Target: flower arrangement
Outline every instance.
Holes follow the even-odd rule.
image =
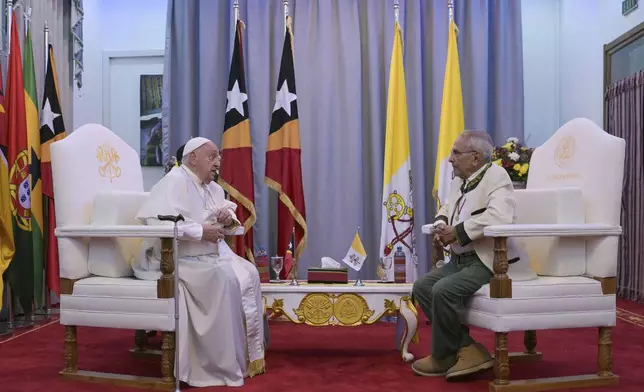
[[[492,159],[494,163],[504,168],[508,173],[512,181],[525,184],[527,181],[531,157],[533,152],[533,149],[522,145],[517,138],[511,137],[507,141],[503,146],[496,147],[493,152]]]

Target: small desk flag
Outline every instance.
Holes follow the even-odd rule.
[[[361,268],[367,256],[366,252],[360,238],[359,233],[356,233],[350,249],[345,257],[342,261],[354,270],[359,271]]]

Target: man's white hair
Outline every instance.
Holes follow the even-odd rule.
[[[494,147],[493,141],[488,133],[483,131],[469,130],[464,130],[460,136],[462,138],[467,142],[472,151],[476,151],[477,153],[481,154],[483,161],[487,162],[491,161],[493,151]]]

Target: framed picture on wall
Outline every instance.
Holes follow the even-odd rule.
[[[163,166],[161,145],[162,141],[162,105],[163,75],[140,75],[140,156],[142,166]]]

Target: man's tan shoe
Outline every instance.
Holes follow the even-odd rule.
[[[412,369],[417,375],[424,376],[442,376],[446,375],[447,370],[451,368],[456,362],[456,357],[454,356],[449,357],[442,360],[436,360],[430,356],[423,358],[416,361],[412,364]]]
[[[485,347],[479,343],[474,343],[471,345],[460,349],[457,354],[458,362],[446,372],[446,378],[447,380],[472,374],[485,370],[493,368],[494,364],[494,360],[490,355]]]

